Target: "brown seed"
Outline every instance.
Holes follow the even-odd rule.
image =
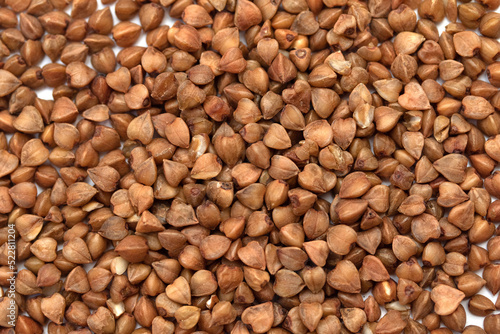
[[[329,228],[327,234],[327,239],[328,245],[330,249],[333,253],[341,255],[345,255],[349,253],[352,243],[356,242],[357,236],[355,231],[350,227],[346,225],[336,225]]]
[[[463,292],[449,286],[441,284],[433,288],[431,293],[431,297],[435,304],[434,310],[437,314],[442,315],[448,315],[454,312],[458,306],[465,296]]]
[[[139,25],[129,22],[121,22],[112,28],[112,35],[115,40],[117,45],[123,47],[128,47],[132,46],[139,37],[141,29]]]
[[[78,207],[82,206],[88,203],[97,192],[95,188],[88,184],[83,182],[78,182],[71,184],[68,188],[66,192],[68,205]]]
[[[17,331],[21,333],[43,333],[43,330],[41,325],[34,320],[28,317],[24,316],[20,316],[17,318],[16,329]]]
[[[468,325],[470,326],[465,327],[463,333],[468,334],[482,334],[487,333],[481,327],[473,325]]]
[[[496,315],[487,315],[489,316],[485,317],[483,324],[484,325],[484,329],[487,334],[491,334],[497,332],[500,327],[500,320],[498,316]]]
[[[274,317],[272,316],[273,312],[273,305],[270,301],[265,303],[249,307],[244,310],[241,317],[243,322],[244,323],[252,327],[252,330],[257,333],[264,333],[268,331],[271,327],[274,321]]]
[[[435,169],[451,182],[459,183],[463,181],[465,177],[465,168],[467,164],[467,159],[465,156],[457,154],[448,154],[436,161],[435,161],[433,165]]]
[[[65,282],[65,290],[74,292],[82,294],[88,292],[90,289],[90,285],[88,280],[86,271],[80,266],[73,269],[68,275]]]
[[[117,70],[106,75],[106,83],[113,89],[119,92],[126,93],[131,83],[131,78],[130,71],[126,67],[122,67]]]
[[[279,149],[285,149],[291,147],[291,141],[285,129],[281,125],[277,124],[272,124],[269,128],[266,134],[264,135],[263,140],[264,144],[270,148]]]
[[[352,332],[356,332],[360,330],[366,322],[366,316],[365,312],[361,309],[357,308],[342,308],[341,311],[342,318],[347,329]]]
[[[415,241],[406,236],[398,235],[394,237],[392,247],[395,256],[401,261],[407,261],[409,258],[417,253],[417,246],[415,243]]]
[[[35,205],[37,194],[37,190],[35,184],[28,182],[22,182],[12,186],[9,190],[9,194],[13,202],[18,206],[25,209],[31,208]]]
[[[66,302],[63,296],[58,293],[56,293],[51,296],[43,298],[41,302],[41,310],[44,315],[49,319],[57,324],[62,324],[64,317],[64,313]]]
[[[171,121],[166,125],[165,130],[165,134],[167,138],[173,145],[185,148],[189,148],[190,138],[189,129],[184,121],[180,118],[176,118]]]
[[[364,280],[371,280],[377,282],[385,281],[390,278],[389,274],[387,270],[381,261],[376,257],[371,255],[367,255],[363,260],[363,264],[359,271],[360,275],[360,278]]]
[[[368,206],[368,201],[359,199],[353,199],[351,200],[340,200],[336,206],[331,210],[331,215],[333,211],[333,213],[337,215],[339,220],[342,222],[349,224],[353,223],[362,217],[366,210]]]
[[[400,105],[409,110],[416,110],[429,109],[430,107],[429,100],[421,86],[418,84],[413,82],[409,82],[405,87],[405,93],[398,98],[398,101]]]
[[[234,20],[237,28],[244,31],[255,25],[260,23],[262,20],[262,14],[260,9],[253,3],[249,1],[245,0],[243,1],[239,1],[236,6],[235,11],[235,15]]]
[[[417,63],[414,58],[408,55],[401,54],[396,56],[391,66],[391,71],[395,77],[399,79],[405,83],[409,83],[412,77],[416,75],[418,67]]]
[[[187,305],[191,304],[191,293],[188,281],[183,277],[179,277],[166,287],[166,292],[167,296],[173,301],[182,304],[187,304]]]
[[[273,290],[278,296],[283,297],[290,297],[294,296],[300,292],[305,286],[305,285],[301,277],[296,273],[290,270],[286,269],[280,269],[275,275],[275,281],[273,286]]]
[[[456,52],[460,55],[464,57],[472,57],[477,53],[481,46],[481,41],[478,35],[471,31],[463,31],[453,35],[453,41],[455,48]]]
[[[36,108],[29,106],[25,106],[19,115],[14,121],[13,126],[19,131],[30,134],[41,133],[44,129],[44,125],[43,120],[40,114]]]
[[[410,54],[414,53],[425,40],[425,38],[423,35],[413,32],[405,31],[396,35],[394,42],[394,48],[397,54]]]
[[[304,249],[309,257],[315,264],[319,266],[323,266],[326,262],[329,250],[326,242],[319,240],[314,240],[316,241],[311,241],[303,243]]]
[[[119,173],[113,168],[108,166],[103,166],[101,167],[97,167],[89,169],[88,172],[89,176],[99,189],[107,192],[111,192],[115,190],[120,177]]]
[[[196,28],[200,28],[213,23],[213,19],[207,12],[203,6],[197,5],[188,5],[184,10],[182,16],[183,21],[192,26]]]
[[[354,172],[345,177],[342,182],[340,187],[339,196],[342,198],[354,198],[359,197],[365,194],[371,186],[371,184],[366,176],[366,174],[361,172]]]
[[[229,107],[221,98],[214,96],[207,96],[204,102],[203,106],[207,114],[213,119],[217,121],[224,121],[228,117],[230,112]]]
[[[471,228],[474,222],[474,205],[471,201],[467,201],[456,206],[451,210],[449,214],[448,221],[461,229],[467,230]]]
[[[254,241],[243,247],[238,250],[238,256],[242,262],[251,267],[258,269],[265,270],[266,266],[265,254],[263,249],[258,242]]]
[[[77,237],[69,241],[64,245],[62,253],[65,259],[69,261],[74,263],[81,264],[91,263],[92,259],[89,251],[85,241]]]
[[[21,152],[21,164],[25,166],[37,166],[41,165],[48,159],[49,155],[49,150],[45,146],[40,139],[32,139],[27,142],[24,145]]]
[[[445,15],[444,6],[444,5],[441,1],[426,0],[421,3],[418,7],[418,11],[420,16],[427,19],[431,20],[435,22],[439,22],[443,20]]]
[[[197,179],[210,179],[218,175],[222,168],[220,160],[215,154],[210,153],[206,153],[199,157],[196,161],[191,171],[191,177]]]
[[[468,118],[475,119],[483,119],[494,112],[494,110],[490,103],[485,99],[481,97],[477,96],[466,96],[462,101],[463,108],[462,111],[464,116]]]
[[[386,315],[381,318],[375,329],[376,333],[392,333],[390,332],[396,333],[403,329],[407,326],[407,322],[402,315],[402,313],[395,310],[389,310]]]
[[[475,315],[482,316],[486,316],[492,312],[494,311],[495,307],[492,301],[488,298],[482,295],[477,295],[473,296],[469,301],[468,306],[470,312]]]
[[[131,109],[139,109],[150,106],[149,92],[146,86],[141,84],[138,84],[131,87],[128,92],[124,95],[126,105]]]
[[[439,222],[435,217],[431,215],[426,213],[422,213],[422,214],[418,216],[413,218],[411,222],[411,229],[412,235],[416,241],[421,242],[426,242],[430,239],[438,238],[441,234]]]
[[[99,307],[96,312],[91,315],[87,318],[87,324],[91,330],[97,333],[113,333],[115,329],[116,324],[113,315],[110,310],[104,307]]]
[[[357,293],[361,291],[361,284],[359,278],[359,274],[356,268],[353,263],[347,260],[343,260],[338,262],[336,266],[333,270],[328,273],[327,282],[330,286],[340,291],[351,293]]]
[[[195,52],[201,48],[201,40],[199,32],[191,26],[187,25],[181,25],[178,31],[174,37],[174,43],[178,48],[187,52]]]
[[[149,248],[147,242],[145,238],[138,236],[132,235],[123,239],[118,245],[115,249],[118,254],[126,260],[133,263],[137,262],[141,262],[145,257]]]
[[[438,204],[444,207],[453,207],[469,199],[469,198],[457,184],[450,182],[444,182],[439,185],[439,191]]]
[[[5,28],[13,28],[17,26],[17,18],[15,13],[13,10],[6,8],[2,8],[1,14],[2,20],[2,27]]]
[[[200,244],[200,252],[205,259],[209,260],[213,260],[217,259],[221,257],[226,253],[230,246],[231,241],[227,238],[223,236],[215,235],[204,238]]]
[[[66,68],[66,72],[70,86],[77,88],[82,88],[89,84],[93,80],[97,74],[96,71],[88,67],[82,62],[71,62]]]
[[[189,205],[179,201],[174,200],[169,211],[167,213],[166,220],[169,224],[173,226],[180,227],[198,224],[198,220],[195,215],[193,208]]]
[[[21,87],[21,81],[18,79],[11,73],[5,70],[0,70],[0,97],[2,97],[8,95],[18,88],[20,85]]]
[[[55,260],[57,256],[56,252],[57,242],[51,238],[46,237],[44,238],[39,238],[31,245],[30,249],[33,254],[34,255],[41,260],[45,262],[51,262]]]
[[[246,69],[247,63],[243,56],[242,51],[238,48],[230,48],[222,57],[219,62],[218,67],[219,70],[227,72],[236,74],[241,73]]]
[[[268,70],[269,78],[276,81],[280,82],[284,84],[296,77],[297,73],[297,69],[289,59],[280,53],[279,52],[277,56],[273,61],[271,65]]]
[[[413,158],[417,160],[420,159],[422,152],[424,144],[424,139],[423,135],[419,132],[404,132],[402,138],[402,144],[405,149]]]

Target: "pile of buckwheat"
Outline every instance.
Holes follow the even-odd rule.
[[[249,333],[386,334],[500,334],[500,299],[490,300],[500,289],[500,172],[494,171],[500,161],[500,25],[499,0],[464,1],[446,0],[170,0],[33,0],[0,0],[0,334],[188,334]],[[484,322],[468,325],[467,313],[484,318]],[[53,94],[49,100],[36,95],[47,86]],[[436,24],[448,22],[440,34]],[[176,20],[171,26],[164,24],[167,18]],[[147,47],[138,42],[145,36]]]

